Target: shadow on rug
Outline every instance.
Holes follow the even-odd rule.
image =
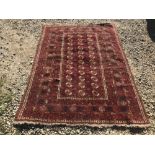
[[[155,42],[155,20],[153,19],[148,19],[146,20],[147,22],[147,29],[149,36],[151,39],[151,40]]]

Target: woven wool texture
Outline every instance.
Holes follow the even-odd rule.
[[[143,104],[139,96],[133,80],[130,69],[128,65],[127,60],[121,47],[116,30],[114,25],[110,24],[103,24],[101,25],[73,26],[44,26],[43,31],[34,62],[28,85],[15,118],[15,124],[41,124],[45,125],[60,124],[79,125],[100,126],[111,126],[115,125],[120,126],[148,126],[148,121],[143,106]]]

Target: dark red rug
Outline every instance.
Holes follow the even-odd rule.
[[[44,125],[65,124],[74,125],[105,126],[135,126],[144,127],[148,125],[149,123],[144,110],[143,104],[139,96],[132,77],[127,60],[121,47],[116,30],[114,25],[108,24],[104,24],[100,25],[74,26],[44,26],[42,35],[36,55],[28,85],[15,119],[15,124],[39,124]]]

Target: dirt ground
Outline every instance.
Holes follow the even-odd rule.
[[[147,29],[147,25],[146,20],[0,20],[0,134],[122,134],[155,134],[155,42],[152,42],[148,35]],[[150,127],[142,129],[134,128],[119,127],[105,128],[96,128],[84,126],[78,126],[74,127],[66,126],[52,126],[48,127],[44,126],[24,126],[19,128],[13,126],[14,117],[17,110],[19,106],[19,102],[23,94],[26,87],[28,77],[30,73],[36,49],[41,32],[42,25],[46,23],[51,24],[77,24],[100,23],[104,23],[107,22],[111,22],[115,23],[121,40],[123,48],[126,54],[130,66],[135,79],[136,84],[140,95],[144,103],[145,108],[150,121]]]

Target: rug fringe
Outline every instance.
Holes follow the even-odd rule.
[[[68,123],[49,123],[41,122],[25,121],[16,121],[12,124],[17,125],[33,125],[48,126],[52,126],[50,127],[58,125],[64,125],[73,127],[80,126],[95,127],[101,128],[108,127],[119,127],[134,128],[146,128],[152,126],[149,124],[91,124],[83,123],[85,124],[79,123],[74,124]]]

